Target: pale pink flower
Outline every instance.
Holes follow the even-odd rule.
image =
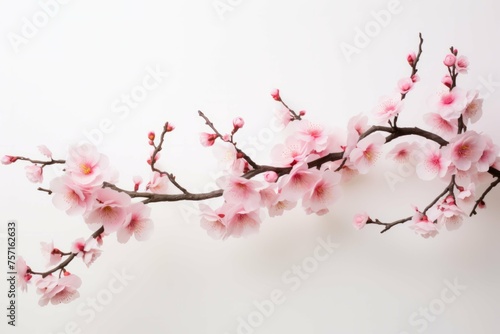
[[[29,284],[32,277],[30,267],[26,265],[26,263],[23,258],[24,257],[19,256],[16,261],[17,281],[17,286],[21,287],[21,291],[27,292],[27,284]]]
[[[328,212],[328,207],[332,205],[340,196],[340,188],[338,185],[341,178],[341,174],[331,171],[317,171],[319,173],[319,177],[307,193],[305,193],[302,199],[302,204],[306,211],[311,213],[324,214]]]
[[[301,162],[294,165],[290,173],[290,174],[284,176],[278,181],[278,185],[281,190],[281,194],[284,199],[291,201],[296,201],[302,197],[307,192],[313,187],[319,177],[319,175],[308,168],[307,162]]]
[[[100,188],[95,193],[95,199],[93,208],[85,217],[85,222],[91,226],[98,228],[102,225],[107,234],[117,231],[124,225],[127,214],[127,207],[130,205],[131,197],[124,193],[115,191],[108,188]]]
[[[423,116],[426,123],[431,126],[432,130],[438,134],[443,136],[447,138],[450,138],[455,135],[458,131],[458,119],[454,119],[448,120],[444,118],[438,113],[428,113]]]
[[[280,124],[282,124],[285,128],[292,120],[292,118],[289,110],[285,108],[280,108],[275,110],[275,116]]]
[[[271,157],[274,164],[285,167],[292,166],[298,162],[303,161],[309,152],[307,145],[307,142],[299,140],[294,137],[288,137],[284,144],[278,144],[274,146],[271,152]]]
[[[358,134],[358,137],[368,130],[368,116],[362,114],[358,114],[358,115],[351,117],[349,121],[347,126],[348,132],[354,132]]]
[[[467,101],[466,94],[459,88],[455,87],[450,91],[442,91],[433,97],[433,104],[435,108],[443,118],[449,121],[453,119],[458,119],[466,107]]]
[[[168,188],[168,183],[169,181],[167,176],[163,175],[160,173],[155,171],[151,174],[151,178],[146,187],[146,189],[152,192],[153,193],[166,193],[166,192]]]
[[[237,152],[233,144],[224,142],[220,142],[213,146],[212,152],[217,161],[219,168],[224,169],[222,170],[227,170],[231,169],[234,165],[237,159]]]
[[[430,222],[427,216],[418,211],[417,210],[412,219],[412,223],[409,227],[413,230],[418,234],[425,238],[434,237],[438,234],[438,226],[431,221]]]
[[[481,118],[482,114],[483,99],[479,97],[479,91],[475,90],[467,92],[467,105],[463,113],[464,122],[470,121],[471,123],[475,123]]]
[[[420,149],[420,146],[416,143],[401,142],[396,145],[392,150],[388,152],[386,157],[395,161],[399,163],[405,163],[409,162],[409,160],[413,152]]]
[[[154,228],[153,221],[149,218],[151,210],[151,208],[147,206],[142,202],[134,203],[127,207],[127,216],[124,224],[117,232],[117,239],[120,243],[124,243],[128,242],[131,236],[134,235],[136,240],[141,241],[147,240],[153,232]]]
[[[278,178],[278,174],[277,173],[273,171],[269,171],[269,172],[264,173],[264,175],[263,175],[266,182],[270,183],[274,183],[276,182]]]
[[[459,73],[463,74],[467,74],[468,70],[469,62],[467,57],[465,56],[459,56],[456,63],[456,67]]]
[[[233,120],[233,125],[234,129],[239,129],[243,127],[245,123],[244,122],[243,118],[239,117],[238,117],[234,119]]]
[[[261,183],[257,181],[248,179],[238,176],[233,176],[227,177],[218,178],[217,183],[223,190],[224,188],[223,196],[227,203],[233,205],[240,205],[249,212],[258,208],[260,201],[260,195],[257,189],[261,187]]]
[[[200,142],[204,147],[208,147],[213,145],[218,137],[217,134],[205,133],[201,133],[200,136]]]
[[[388,122],[389,120],[398,115],[401,111],[403,107],[403,102],[399,96],[395,96],[387,97],[387,96],[381,98],[378,105],[374,109],[374,113],[376,120],[379,124],[383,124]]]
[[[236,238],[249,235],[255,233],[259,231],[261,221],[259,216],[258,211],[247,211],[241,207],[228,213],[227,220],[227,236],[232,236]]]
[[[456,60],[456,56],[453,54],[449,54],[447,55],[446,55],[444,60],[443,62],[445,66],[450,67],[454,65],[455,65]]]
[[[295,135],[297,139],[304,142],[308,148],[308,151],[314,151],[318,152],[323,151],[326,147],[328,143],[328,136],[326,132],[322,126],[311,122],[307,120],[305,121],[298,122],[298,127],[297,132]]]
[[[371,166],[376,162],[381,153],[382,146],[385,142],[385,138],[381,133],[376,133],[368,136],[359,141],[356,146],[352,151],[349,156],[349,160],[358,171],[362,174],[366,174]]]
[[[466,188],[459,186],[459,193],[457,194],[457,198],[461,200],[464,203],[470,203],[474,201],[475,197],[475,190],[476,188],[474,183],[468,183],[470,184]]]
[[[39,303],[40,306],[44,306],[51,302],[54,306],[62,303],[66,304],[74,300],[80,296],[77,290],[81,285],[81,280],[78,276],[71,274],[59,278],[49,275],[36,281],[36,285],[38,294],[42,294]]]
[[[91,205],[93,188],[87,187],[83,187],[75,183],[71,177],[67,175],[63,175],[52,180],[50,184],[50,190],[53,192],[52,197],[52,201],[55,207],[66,212],[68,215],[79,215],[84,213]]]
[[[414,80],[413,82],[412,78],[402,78],[404,79],[400,79],[398,83],[399,92],[402,94],[406,94],[412,89],[414,85]]]
[[[206,230],[209,236],[215,239],[225,239],[227,236],[227,222],[225,218],[227,216],[222,212],[222,208],[215,211],[208,206],[200,202],[199,206],[201,211],[201,227]]]
[[[273,217],[280,216],[284,213],[285,209],[287,211],[291,210],[296,207],[297,203],[296,201],[291,201],[283,199],[279,196],[276,202],[268,207],[268,213],[270,217]]]
[[[25,167],[26,175],[29,181],[33,182],[34,183],[41,183],[43,180],[43,169],[39,166],[35,164],[28,166]]]
[[[430,210],[429,211],[429,217],[438,222],[438,224],[444,224],[449,231],[458,229],[462,225],[465,214],[455,203],[454,197],[450,195],[440,204]]]
[[[18,158],[13,156],[6,155],[2,157],[1,162],[4,165],[8,165],[17,161]]]
[[[356,214],[353,219],[353,223],[354,227],[358,230],[361,230],[366,224],[370,219],[370,217],[365,213],[359,213],[361,214]]]
[[[71,247],[71,252],[78,255],[76,257],[81,257],[86,266],[88,267],[95,262],[96,259],[101,255],[102,251],[96,248],[98,242],[94,238],[90,239],[87,243],[83,238],[81,238],[74,241]]]
[[[478,172],[487,172],[492,165],[494,164],[497,157],[500,152],[500,147],[494,144],[492,140],[489,136],[483,135],[486,145],[483,151],[481,156],[476,165]]]
[[[280,93],[279,89],[274,89],[271,91],[271,95],[273,99],[277,101],[281,101]]]
[[[95,146],[88,144],[84,144],[79,146],[70,147],[68,159],[66,161],[66,171],[76,183],[88,186],[101,184],[105,176],[105,171],[108,167],[108,158],[98,152]]]
[[[57,264],[61,261],[62,257],[62,253],[59,249],[55,248],[53,242],[49,243],[41,242],[41,250],[44,257],[48,259],[47,267],[48,266],[52,266]]]
[[[450,165],[450,160],[442,156],[442,153],[437,144],[431,144],[429,143],[423,147],[424,158],[417,164],[416,168],[416,172],[419,178],[423,180],[431,180],[438,176],[443,178],[446,174]]]
[[[485,138],[474,131],[467,131],[452,138],[447,146],[443,150],[445,153],[447,158],[451,160],[454,166],[458,169],[463,171],[467,171],[471,168],[472,164],[478,162],[482,156],[487,144]]]
[[[44,145],[40,145],[37,147],[41,153],[42,154],[47,157],[47,158],[52,159],[52,152]]]

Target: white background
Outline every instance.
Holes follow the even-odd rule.
[[[45,144],[62,159],[69,145],[85,139],[85,132],[97,128],[103,119],[111,119],[113,131],[104,135],[98,149],[110,157],[112,165],[120,171],[120,186],[131,188],[131,176],[139,174],[147,178],[147,131],[160,129],[167,119],[177,125],[162,153],[162,164],[190,189],[209,187],[217,173],[217,163],[210,150],[199,146],[198,133],[205,128],[196,111],[201,108],[220,127],[230,130],[232,117],[241,116],[247,121],[239,140],[243,142],[260,135],[268,127],[277,104],[268,96],[271,88],[280,87],[284,99],[296,110],[306,109],[310,120],[344,129],[349,118],[359,113],[370,113],[380,96],[391,93],[399,79],[410,74],[405,55],[418,47],[418,31],[423,33],[425,44],[419,72],[421,80],[408,97],[399,125],[422,125],[421,115],[429,110],[428,97],[441,88],[440,79],[446,70],[441,61],[452,44],[471,60],[469,76],[459,78],[459,85],[466,89],[478,88],[485,97],[485,116],[473,128],[489,134],[499,144],[500,89],[483,84],[489,79],[500,83],[499,5],[498,1],[401,1],[398,14],[391,15],[389,25],[371,33],[370,42],[348,61],[340,49],[343,42],[353,45],[357,27],[363,30],[375,20],[371,12],[387,9],[388,1],[314,1],[256,0],[232,1],[231,10],[219,15],[211,0],[163,1],[74,0],[60,7],[59,12],[15,53],[7,34],[20,34],[24,17],[30,19],[41,10],[38,1],[1,1],[0,6],[0,153],[40,157],[35,146]],[[77,261],[68,269],[82,278],[81,297],[72,304],[39,308],[34,288],[19,296],[18,327],[8,333],[237,333],[238,317],[246,318],[256,310],[253,302],[268,299],[274,289],[282,290],[286,300],[253,332],[261,334],[412,333],[498,333],[500,264],[498,188],[487,199],[488,209],[467,221],[459,231],[443,233],[427,241],[402,225],[381,236],[377,227],[370,226],[358,233],[351,225],[352,216],[361,210],[388,222],[411,214],[410,203],[424,207],[444,187],[439,181],[424,183],[407,176],[392,189],[383,177],[389,172],[398,173],[397,166],[381,161],[369,175],[359,177],[344,187],[344,196],[326,217],[308,216],[299,208],[276,219],[266,219],[259,234],[240,240],[214,241],[201,229],[191,203],[164,203],[152,205],[156,232],[149,242],[120,245],[112,237],[105,241],[103,256],[89,269]],[[19,221],[19,252],[34,269],[42,269],[44,262],[39,250],[40,241],[53,241],[65,251],[73,240],[91,233],[79,217],[70,217],[54,208],[49,197],[25,179],[23,163],[0,167],[2,233],[9,218]],[[121,118],[111,110],[114,102],[142,82],[148,68],[158,66],[170,76],[128,115]],[[339,248],[293,291],[281,276],[315,252],[318,237],[339,243]],[[438,300],[449,282],[456,280],[467,288],[425,327],[411,325],[408,317]],[[108,286],[117,271],[134,277],[120,292],[110,296]],[[284,138],[273,132],[273,141],[255,154],[256,161],[269,164],[269,148]],[[99,297],[107,303],[90,321],[88,302]],[[1,306],[7,302],[5,279],[1,281]],[[58,170],[47,168],[45,186]],[[5,332],[7,318],[2,314],[1,332]],[[6,254],[5,239],[0,254]]]

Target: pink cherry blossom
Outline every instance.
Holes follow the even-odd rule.
[[[199,204],[201,214],[201,227],[206,230],[209,236],[215,239],[225,239],[227,236],[227,224],[226,215],[223,211],[223,207],[214,211],[208,206],[202,203]]]
[[[233,125],[234,129],[239,129],[243,127],[245,123],[244,122],[243,118],[239,117],[238,117],[234,119],[233,120]]]
[[[462,74],[467,74],[468,70],[469,62],[467,57],[465,56],[459,56],[457,60],[456,65],[458,72]]]
[[[453,54],[448,54],[445,58],[443,62],[445,66],[450,67],[454,65],[455,65],[456,59],[455,55]]]
[[[47,266],[52,266],[57,264],[61,261],[62,257],[62,253],[59,249],[55,248],[53,242],[49,243],[41,242],[41,249],[42,253],[48,260]]]
[[[313,123],[307,120],[305,121],[298,122],[298,127],[297,132],[295,135],[297,139],[304,142],[308,148],[308,151],[315,151],[319,152],[324,150],[327,146],[328,142],[328,134],[321,125]]]
[[[362,114],[358,114],[358,115],[351,117],[349,121],[347,126],[348,132],[354,132],[358,134],[358,136],[362,135],[364,132],[368,130],[368,116]]]
[[[398,87],[401,94],[406,94],[412,89],[414,85],[414,80],[413,82],[412,78],[402,78],[404,79],[400,79],[398,83]]]
[[[33,182],[34,183],[41,183],[43,180],[43,169],[39,166],[36,164],[32,164],[34,165],[27,166],[25,167],[26,175],[29,181]]]
[[[258,211],[247,211],[241,207],[240,207],[228,213],[227,220],[227,235],[232,236],[237,238],[246,236],[252,234],[257,233],[259,230],[261,221],[259,216]]]
[[[283,125],[283,127],[286,127],[292,120],[292,118],[288,109],[284,108],[280,108],[275,110],[275,116],[279,124]]]
[[[218,137],[217,134],[205,133],[201,133],[200,136],[200,143],[205,147],[209,147],[213,145]]]
[[[349,158],[354,167],[362,174],[366,174],[371,166],[375,163],[380,155],[382,146],[385,142],[385,138],[381,133],[376,133],[368,136],[359,141],[356,146],[352,151],[349,156]]]
[[[341,174],[331,171],[324,171],[324,172],[316,170],[320,175],[309,191],[305,193],[302,199],[302,204],[306,211],[311,213],[324,214],[328,212],[328,208],[340,197],[340,189],[338,185],[341,178]]]
[[[479,97],[479,93],[476,89],[471,91],[467,92],[467,105],[463,114],[464,122],[470,121],[471,123],[475,123],[481,118],[482,114],[483,99]]]
[[[87,267],[90,267],[101,254],[101,250],[97,249],[97,241],[93,238],[86,242],[83,238],[75,240],[71,247],[71,252],[77,254],[77,257],[81,258]]]
[[[151,174],[151,178],[147,185],[146,184],[146,189],[152,192],[153,193],[166,193],[168,188],[168,183],[169,181],[167,176],[163,175],[156,171]]]
[[[455,135],[458,130],[458,119],[454,119],[448,120],[444,118],[438,113],[428,113],[423,116],[425,121],[437,134],[447,138],[448,139]]]
[[[291,170],[290,174],[283,176],[278,182],[278,186],[281,190],[281,194],[284,199],[291,201],[296,201],[304,196],[304,194],[310,190],[314,185],[319,177],[319,174],[312,171],[308,166],[306,162],[300,162],[295,165]]]
[[[453,84],[453,81],[450,75],[448,74],[444,76],[441,81],[446,87],[451,88]]]
[[[361,213],[360,214],[356,214],[353,219],[353,224],[354,226],[357,230],[361,230],[366,224],[370,219],[367,213]]]
[[[434,237],[438,234],[438,226],[431,221],[430,222],[427,216],[418,211],[412,216],[412,223],[409,227],[413,230],[418,234],[425,238]]]
[[[470,203],[474,201],[475,199],[475,190],[476,188],[474,183],[468,183],[470,184],[466,187],[468,188],[460,187],[459,188],[459,192],[456,197],[464,203]]]
[[[288,211],[291,210],[296,207],[297,203],[296,201],[290,201],[285,199],[279,198],[282,196],[278,196],[278,198],[275,203],[274,203],[268,207],[268,213],[270,217],[274,217],[283,215],[284,211]]]
[[[231,176],[229,177],[224,177],[217,180],[217,184],[224,189],[223,196],[227,203],[234,205],[240,205],[248,212],[252,211],[260,207],[260,195],[257,189],[261,187],[261,183],[257,181],[248,179],[238,176]]]
[[[67,175],[63,175],[52,180],[50,184],[50,190],[53,192],[52,197],[52,201],[55,207],[66,212],[69,215],[79,215],[85,213],[92,204],[91,202],[93,198],[92,192],[94,191],[94,188],[88,187],[83,187],[75,183],[71,177]]]
[[[224,170],[228,170],[233,168],[236,162],[237,158],[237,152],[233,144],[224,142],[220,142],[213,146],[212,152],[217,161],[219,168]]]
[[[55,305],[62,303],[66,304],[74,300],[80,296],[77,290],[81,285],[81,279],[75,275],[72,274],[59,278],[49,275],[36,281],[37,292],[42,295],[39,301],[39,306],[46,306],[49,302]]]
[[[18,158],[13,156],[6,155],[2,157],[1,162],[4,165],[8,165],[17,161]]]
[[[116,231],[123,227],[127,214],[127,208],[130,204],[131,198],[127,194],[115,191],[108,188],[100,188],[95,193],[95,199],[93,209],[84,217],[86,223],[93,227],[98,228],[102,225],[106,233],[108,234]]]
[[[140,184],[144,181],[143,180],[141,176],[134,176],[133,179],[134,187],[134,191],[138,191],[139,189]]]
[[[409,160],[413,152],[420,149],[420,146],[416,143],[401,142],[396,145],[392,150],[387,153],[387,158],[391,159],[399,163],[405,163],[409,162]]]
[[[134,203],[127,207],[127,216],[124,224],[117,232],[117,239],[120,243],[124,243],[128,242],[131,236],[134,235],[136,240],[141,241],[147,240],[153,232],[154,228],[153,221],[149,218],[150,216],[151,208],[147,206],[142,202]]]
[[[443,202],[443,203],[436,206],[429,210],[429,216],[432,220],[436,220],[440,224],[445,225],[448,231],[459,229],[458,228],[462,225],[465,214],[455,203],[454,199],[450,194]]]
[[[481,156],[477,162],[476,167],[479,172],[487,172],[489,169],[495,162],[500,151],[500,147],[494,144],[492,140],[489,136],[483,135],[484,141],[485,139],[486,144]]]
[[[433,104],[435,108],[443,118],[449,121],[453,119],[458,119],[466,107],[467,101],[466,94],[459,88],[455,87],[450,91],[442,91],[437,94],[433,99]]]
[[[376,120],[378,124],[382,124],[387,123],[391,119],[396,116],[400,113],[403,107],[403,102],[399,96],[395,96],[387,97],[387,96],[380,99],[379,103],[374,109],[374,113]]]
[[[101,184],[105,177],[105,172],[108,167],[108,158],[98,152],[95,146],[88,144],[84,144],[79,146],[70,147],[68,159],[66,161],[66,171],[76,183],[88,186]]]
[[[448,159],[450,159],[456,168],[463,171],[467,171],[471,168],[472,164],[478,162],[480,158],[481,158],[486,147],[486,142],[485,138],[474,131],[467,131],[452,138],[447,146],[443,149]]]
[[[306,142],[294,137],[288,137],[284,144],[278,144],[274,146],[271,152],[272,162],[278,166],[287,167],[294,165],[298,162],[303,161],[309,152]]]
[[[442,152],[437,144],[431,144],[429,143],[423,147],[423,151],[424,157],[416,166],[416,172],[419,178],[423,180],[431,180],[438,176],[443,178],[446,174],[450,165],[450,160],[442,156]]]
[[[27,292],[27,284],[29,284],[32,277],[30,267],[26,265],[26,263],[23,257],[19,256],[16,261],[17,281],[17,286],[21,287],[21,291]]]
[[[52,159],[52,152],[44,145],[40,145],[37,147],[41,153],[45,156],[50,159]]]
[[[279,89],[274,89],[271,91],[271,95],[273,99],[277,101],[281,101],[280,93]]]

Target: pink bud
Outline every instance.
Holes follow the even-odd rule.
[[[7,165],[8,165],[17,161],[17,157],[6,155],[2,157],[1,162],[2,164]]]
[[[68,271],[64,270],[64,271],[63,275],[65,276],[69,276],[72,274]]]
[[[304,110],[303,110],[299,112],[299,116],[301,116],[302,117],[306,115],[306,111]]]
[[[223,134],[222,140],[226,142],[229,142],[231,139],[231,135],[227,134],[225,134],[224,136]]]
[[[486,207],[486,203],[484,201],[480,201],[478,205],[479,208],[482,209]]]
[[[273,89],[271,92],[271,96],[272,96],[274,100],[279,101],[281,101],[280,93],[279,89]]]
[[[151,131],[151,132],[148,133],[148,138],[150,141],[154,141],[155,137],[155,133]]]
[[[452,78],[451,79],[450,75],[445,75],[442,79],[441,81],[446,87],[451,88],[451,87],[453,83]]]
[[[244,126],[244,122],[243,118],[239,117],[238,117],[234,119],[233,122],[234,129],[239,129],[243,127]]]
[[[175,125],[171,123],[167,122],[166,125],[166,132],[170,132],[174,130],[175,129]]]
[[[420,78],[418,74],[416,74],[412,76],[411,79],[413,82],[414,83],[415,83],[421,80],[420,79]]]
[[[413,85],[414,84],[412,79],[410,78],[404,78],[398,81],[398,87],[399,89],[401,94],[405,94],[407,93],[412,89]]]
[[[200,136],[200,142],[203,146],[208,147],[214,145],[215,141],[216,140],[218,136],[215,134],[205,133],[201,133]]]
[[[134,187],[134,191],[138,191],[139,187],[143,180],[141,176],[135,176],[133,177]]]
[[[410,66],[413,66],[416,59],[416,54],[413,52],[412,51],[409,55],[408,53],[407,60]]]
[[[458,49],[452,47],[452,52],[456,57],[458,53]]]
[[[236,158],[239,159],[243,158],[244,156],[245,155],[241,152],[237,152]]]
[[[149,140],[148,144],[152,146],[154,146],[154,141],[153,140]]]
[[[456,56],[453,54],[448,54],[445,58],[443,62],[445,66],[450,67],[454,65],[455,65],[456,60]]]
[[[274,183],[278,179],[278,175],[277,173],[273,171],[269,171],[269,172],[264,173],[264,177],[265,181],[269,182],[270,183]]]

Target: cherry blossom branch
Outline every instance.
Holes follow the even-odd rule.
[[[38,160],[36,160],[24,157],[19,156],[15,156],[16,160],[28,161],[34,164],[40,164],[42,168],[45,166],[57,164],[63,164],[67,162],[64,160],[56,160],[52,159],[48,161]]]
[[[359,140],[363,139],[375,132],[380,131],[390,133],[390,134],[386,139],[386,144],[393,140],[399,137],[410,135],[414,135],[431,140],[437,143],[442,147],[447,145],[448,141],[437,135],[429,131],[416,127],[401,127],[393,128],[395,127],[377,126],[373,126],[370,128],[361,135]]]
[[[500,183],[500,177],[497,177],[497,179],[491,183],[488,187],[483,193],[480,198],[476,201],[474,206],[469,216],[472,217],[472,216],[477,214],[477,211],[476,211],[479,206],[484,205],[484,200],[487,194],[496,186]]]

